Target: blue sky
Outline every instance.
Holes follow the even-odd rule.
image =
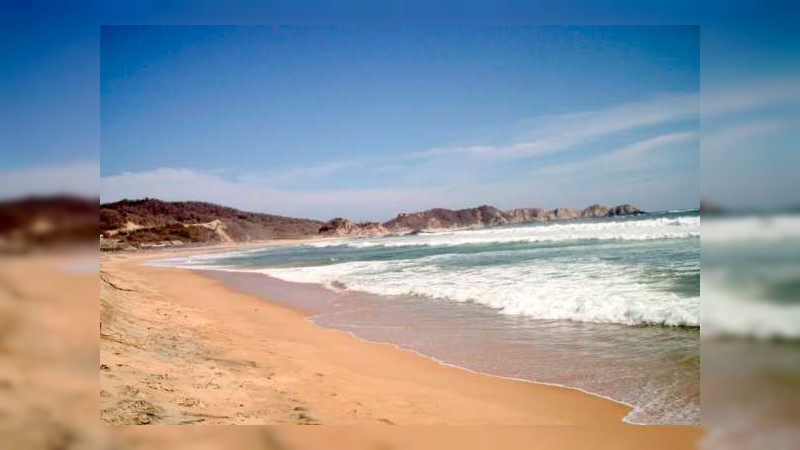
[[[100,112],[99,73],[96,63],[99,59],[99,30],[65,23],[35,23],[15,19],[0,12],[0,19],[9,18],[10,22],[0,25],[0,95],[0,199],[35,193],[40,194],[67,193],[97,196],[99,182],[100,138]]]
[[[398,210],[494,203],[501,207],[630,201],[650,210],[696,205],[699,179],[689,166],[700,164],[703,197],[734,207],[797,205],[797,166],[798,42],[796,4],[781,2],[725,2],[724,6],[688,1],[607,5],[593,2],[461,2],[458,9],[444,2],[379,3],[325,1],[296,4],[281,2],[154,2],[63,3],[39,1],[2,3],[0,23],[0,198],[63,193],[97,195],[102,184],[103,198],[154,196],[170,199],[199,198],[255,210],[326,218],[331,215],[382,219]],[[176,28],[148,34],[140,28],[108,30],[101,41],[101,24],[282,23],[372,24],[499,23],[703,23],[698,45],[695,28],[511,29],[299,29],[277,32],[250,30]],[[693,104],[697,97],[697,46],[702,45],[702,161],[692,162]]]
[[[515,27],[504,28],[302,27],[106,27],[101,30],[102,201],[146,195],[175,200],[204,199],[250,209],[319,218],[341,215],[362,219],[386,219],[401,210],[494,204],[502,208],[632,202],[650,210],[696,206],[699,198],[699,31],[697,27]]]

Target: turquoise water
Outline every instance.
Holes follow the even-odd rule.
[[[303,296],[318,298],[314,321],[322,326],[347,330],[364,339],[394,343],[446,363],[496,375],[569,386],[627,403],[634,408],[627,421],[638,423],[699,423],[700,219],[696,210],[614,219],[582,220],[398,236],[345,239],[210,255],[161,262],[199,269],[212,269],[229,283],[257,283],[261,295],[274,298],[292,298],[292,286],[316,286],[317,291],[303,291]]]
[[[669,213],[614,220],[579,221],[424,234],[407,236],[349,239],[197,258],[183,263],[200,267],[258,272],[288,281],[322,284],[336,290],[348,289],[386,296],[416,296],[481,304],[507,314],[524,315],[532,318],[604,323],[698,326],[700,281],[699,258],[699,214],[693,212]]]

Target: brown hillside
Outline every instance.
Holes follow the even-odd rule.
[[[242,211],[232,208],[204,202],[168,202],[155,199],[144,199],[140,200],[126,200],[100,205],[100,230],[126,243],[132,244],[165,240],[180,240],[199,243],[204,242],[217,242],[226,235],[236,242],[267,239],[293,238],[316,235],[323,222],[313,220],[292,218],[274,215]],[[222,221],[224,234],[216,233],[206,228],[217,220]]]

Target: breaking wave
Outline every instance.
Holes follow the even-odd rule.
[[[495,228],[428,233],[411,236],[394,236],[374,238],[346,239],[304,244],[311,247],[332,247],[337,246],[357,248],[380,247],[433,246],[453,246],[475,244],[523,242],[535,243],[583,240],[606,241],[638,241],[700,237],[700,216],[694,217],[663,217],[652,219],[597,222],[592,223],[542,224]]]
[[[386,296],[416,296],[480,304],[496,309],[505,314],[523,315],[542,320],[564,320],[632,325],[653,324],[672,326],[699,326],[699,297],[684,296],[657,285],[645,285],[630,268],[600,263],[582,266],[580,271],[570,263],[524,264],[515,266],[459,268],[459,270],[448,270],[432,264],[427,264],[423,261],[357,262],[311,267],[258,269],[254,270],[286,281],[323,284],[335,290],[344,288]]]

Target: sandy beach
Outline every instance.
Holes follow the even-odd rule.
[[[168,253],[103,255],[101,259],[101,422],[109,424],[466,424],[589,424],[598,425],[619,424],[628,411],[626,406],[574,390],[492,377],[447,366],[393,346],[362,341],[344,332],[316,327],[303,313],[234,291],[221,283],[186,270],[142,265],[148,259],[168,257]]]
[[[626,406],[567,389],[489,377],[446,366],[392,346],[364,342],[340,331],[322,329],[310,323],[303,313],[233,291],[222,284],[185,270],[141,265],[148,256],[105,256],[101,264],[101,420],[105,423],[334,424],[615,424],[628,412]]]
[[[229,291],[226,287],[189,272],[140,266],[140,261],[162,254],[101,256],[101,340],[94,338],[94,299],[98,292],[98,275],[87,266],[97,256],[12,258],[0,264],[0,314],[6,326],[1,336],[3,369],[0,375],[0,438],[8,448],[140,448],[251,448],[255,449],[324,447],[329,448],[555,448],[693,448],[702,433],[698,428],[653,426],[513,427],[385,427],[382,423],[498,423],[506,419],[514,423],[565,422],[617,423],[626,410],[615,404],[575,392],[501,380],[444,367],[422,357],[384,345],[367,344],[345,334],[316,328],[298,313]],[[380,425],[376,427],[110,427],[97,424],[351,423]]]

